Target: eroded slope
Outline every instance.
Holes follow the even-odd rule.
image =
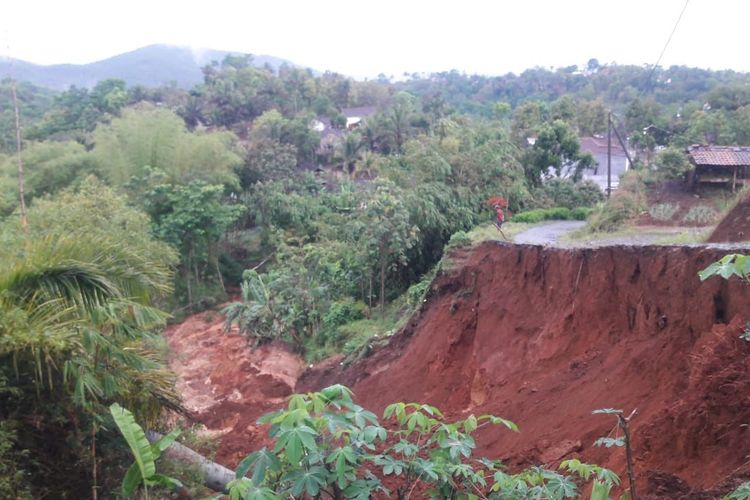
[[[726,253],[715,249],[668,247],[615,247],[569,250],[487,243],[465,256],[465,263],[435,280],[428,302],[405,330],[380,352],[343,372],[336,367],[306,373],[296,390],[314,389],[338,381],[352,386],[360,403],[377,411],[392,401],[426,401],[454,414],[493,413],[515,420],[521,428],[519,435],[493,428],[478,436],[482,453],[518,465],[541,463],[553,465],[563,457],[579,456],[624,472],[622,452],[592,447],[593,440],[610,432],[613,420],[590,414],[593,409],[608,407],[639,410],[633,421],[637,474],[652,493],[666,480],[675,489],[675,475],[690,484],[682,488],[709,489],[742,472],[749,449],[745,424],[750,422],[750,345],[738,337],[750,315],[750,286],[715,278],[701,284],[696,272]]]

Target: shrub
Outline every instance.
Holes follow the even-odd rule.
[[[571,210],[565,207],[555,207],[557,208],[536,209],[514,215],[513,222],[531,223],[535,223],[547,220],[570,220],[574,218]]]
[[[447,249],[452,249],[465,247],[470,246],[472,242],[470,237],[463,231],[459,231],[451,235],[450,239],[447,245]]]
[[[560,500],[579,496],[579,482],[588,483],[603,497],[621,481],[612,471],[574,459],[562,461],[557,471],[536,467],[514,474],[508,473],[501,461],[472,458],[476,443],[473,433],[486,426],[501,426],[513,431],[518,431],[515,423],[493,415],[470,415],[464,420],[450,421],[435,407],[418,403],[394,403],[385,408],[381,422],[375,414],[356,404],[348,388],[336,384],[317,393],[299,394],[291,396],[287,409],[264,415],[258,423],[270,425],[269,435],[276,442],[272,449],[264,448],[249,455],[238,464],[234,479],[227,485],[231,498],[342,498],[365,499],[374,497],[409,498],[418,483],[425,491],[419,496],[433,498],[478,498],[476,493],[493,498],[546,498]]]
[[[660,152],[657,156],[654,162],[657,172],[662,179],[671,180],[684,180],[686,173],[691,169],[691,165],[687,158],[687,154],[683,151],[674,147],[670,147]]]
[[[659,221],[667,221],[672,219],[675,214],[679,209],[679,204],[664,203],[655,205],[649,208],[649,213],[652,218]]]
[[[594,205],[599,202],[603,201],[604,195],[599,187],[594,183],[590,181],[586,181],[575,183],[568,179],[553,179],[546,182],[538,189],[534,193],[534,197],[536,204],[542,208],[559,207],[565,207],[571,209],[578,207],[589,207]]]
[[[367,308],[366,304],[350,299],[345,299],[332,303],[328,310],[323,316],[321,320],[320,330],[306,346],[308,358],[315,359],[328,356],[341,349],[352,336],[356,336],[359,332],[351,331],[347,327],[353,324],[358,324],[366,318]]]
[[[578,207],[571,210],[572,219],[577,220],[586,220],[593,211],[594,209],[590,207]]]
[[[368,306],[361,302],[356,302],[350,299],[345,299],[340,301],[332,303],[327,313],[322,317],[322,327],[327,330],[333,329],[341,325],[354,321],[362,319],[365,317],[364,313]]]
[[[617,230],[627,221],[637,216],[646,208],[645,183],[644,179],[647,174],[635,170],[631,170],[621,177],[619,187],[608,201],[596,207],[589,218],[586,228],[588,232],[611,232]]]
[[[422,277],[420,281],[410,286],[406,293],[406,301],[409,306],[414,309],[418,308],[422,302],[426,299],[432,283],[440,267],[438,264]]]
[[[686,223],[693,223],[708,224],[714,221],[717,216],[717,212],[710,207],[703,205],[698,205],[691,208],[682,220]]]
[[[517,214],[513,216],[513,222],[530,223],[536,223],[544,220],[544,211],[547,209],[536,209]]]
[[[588,219],[587,230],[590,232],[611,232],[620,228],[626,221],[635,217],[640,213],[642,205],[637,195],[629,192],[619,192],[617,195],[612,197],[609,202],[602,204],[596,208]]]

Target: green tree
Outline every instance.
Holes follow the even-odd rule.
[[[34,142],[29,144],[23,152],[23,157],[25,169],[25,191],[27,203],[31,204],[35,198],[56,193],[65,188],[78,182],[87,175],[93,173],[98,169],[94,158],[87,152],[83,146],[75,142],[48,142],[38,143]],[[16,209],[18,204],[17,165],[15,158],[10,156],[0,156],[0,215],[6,215]]]
[[[246,190],[258,182],[274,182],[292,178],[297,175],[297,150],[295,146],[288,144],[283,144],[275,140],[265,139],[254,141],[248,145],[244,163],[241,167],[236,167],[241,187]]]
[[[1,232],[4,245],[0,249],[0,378],[6,386],[0,392],[0,420],[14,427],[19,448],[29,450],[18,455],[19,467],[36,476],[43,474],[48,480],[34,485],[36,496],[43,496],[51,484],[56,495],[66,491],[73,497],[90,496],[80,490],[82,484],[96,486],[99,457],[97,442],[108,403],[117,402],[132,408],[142,421],[154,423],[164,405],[180,409],[173,378],[154,349],[156,330],[163,326],[166,315],[151,305],[170,293],[169,249],[151,238],[147,219],[126,205],[124,200],[103,188],[89,187],[98,196],[93,203],[84,193],[69,192],[33,205],[29,212],[29,233],[27,238],[14,217],[3,224]],[[90,477],[86,477],[80,463],[90,463]]]
[[[685,176],[692,168],[685,151],[674,147],[669,147],[659,152],[654,162],[660,176],[669,180],[685,180]]]
[[[180,274],[186,288],[188,304],[194,304],[193,284],[200,284],[209,273],[213,273],[223,290],[223,282],[219,262],[219,253],[218,244],[227,230],[238,218],[245,209],[240,205],[233,205],[224,203],[224,190],[222,186],[207,184],[201,181],[193,181],[186,185],[158,185],[146,195],[146,209],[154,222],[155,233],[160,239],[169,243],[179,250],[180,258]]]
[[[193,133],[188,132],[182,119],[171,111],[144,105],[136,109],[132,108],[123,110],[121,117],[114,119],[110,124],[98,126],[94,134],[94,148],[92,152],[105,179],[114,187],[123,187],[134,179],[143,179],[147,173],[147,167],[160,170],[164,175],[163,182],[175,184],[186,184],[192,181],[199,181],[236,186],[237,182],[233,169],[242,163],[241,157],[234,150],[235,137],[231,133],[223,132]],[[146,190],[151,186],[139,186],[137,195]]]
[[[394,101],[390,108],[385,115],[387,127],[393,142],[395,152],[400,153],[404,144],[408,138],[411,127],[412,120],[414,119],[416,112],[416,98],[412,95],[406,92],[400,92],[394,97]]]
[[[296,150],[299,162],[312,159],[320,143],[320,136],[316,131],[312,130],[309,124],[312,117],[303,116],[293,119],[287,119],[274,109],[266,112],[255,120],[251,134],[252,139],[258,141],[271,140],[294,146]]]
[[[528,101],[517,107],[513,113],[511,127],[511,138],[516,145],[522,148],[528,147],[527,139],[536,133],[536,129],[541,126],[547,116],[547,111],[544,103],[537,101]]]
[[[364,145],[360,134],[354,132],[346,135],[341,145],[339,154],[343,161],[348,175],[353,177],[356,170],[356,164],[360,157],[360,152]]]
[[[385,304],[386,278],[389,271],[393,270],[406,263],[407,252],[416,242],[419,229],[410,223],[408,211],[404,204],[402,195],[393,183],[385,180],[378,180],[373,193],[369,196],[364,204],[361,215],[363,224],[360,243],[362,249],[366,250],[376,260],[378,268],[380,285],[380,305],[382,310]]]
[[[556,120],[552,122],[544,124],[539,130],[538,138],[527,156],[525,167],[527,177],[532,185],[539,186],[543,177],[547,175],[549,169],[553,169],[557,177],[579,179],[583,170],[593,164],[593,159],[590,154],[581,154],[580,145],[576,136],[569,126],[561,120]]]

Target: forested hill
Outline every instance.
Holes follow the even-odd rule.
[[[129,85],[159,86],[175,82],[178,87],[189,88],[203,81],[202,67],[214,61],[219,61],[232,52],[208,49],[194,50],[190,48],[165,45],[151,45],[88,64],[73,64],[39,65],[15,59],[12,64],[7,60],[0,60],[0,79],[12,74],[16,79],[56,90],[65,90],[72,86],[91,88],[99,81],[111,78],[118,78],[123,80]],[[274,69],[288,61],[273,56],[259,55],[253,57],[253,64],[259,67],[269,64]]]

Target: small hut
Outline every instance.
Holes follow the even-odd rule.
[[[695,188],[705,185],[723,185],[735,192],[737,185],[744,185],[750,178],[750,147],[698,145],[688,146],[689,161],[695,166],[690,175],[690,184]]]

